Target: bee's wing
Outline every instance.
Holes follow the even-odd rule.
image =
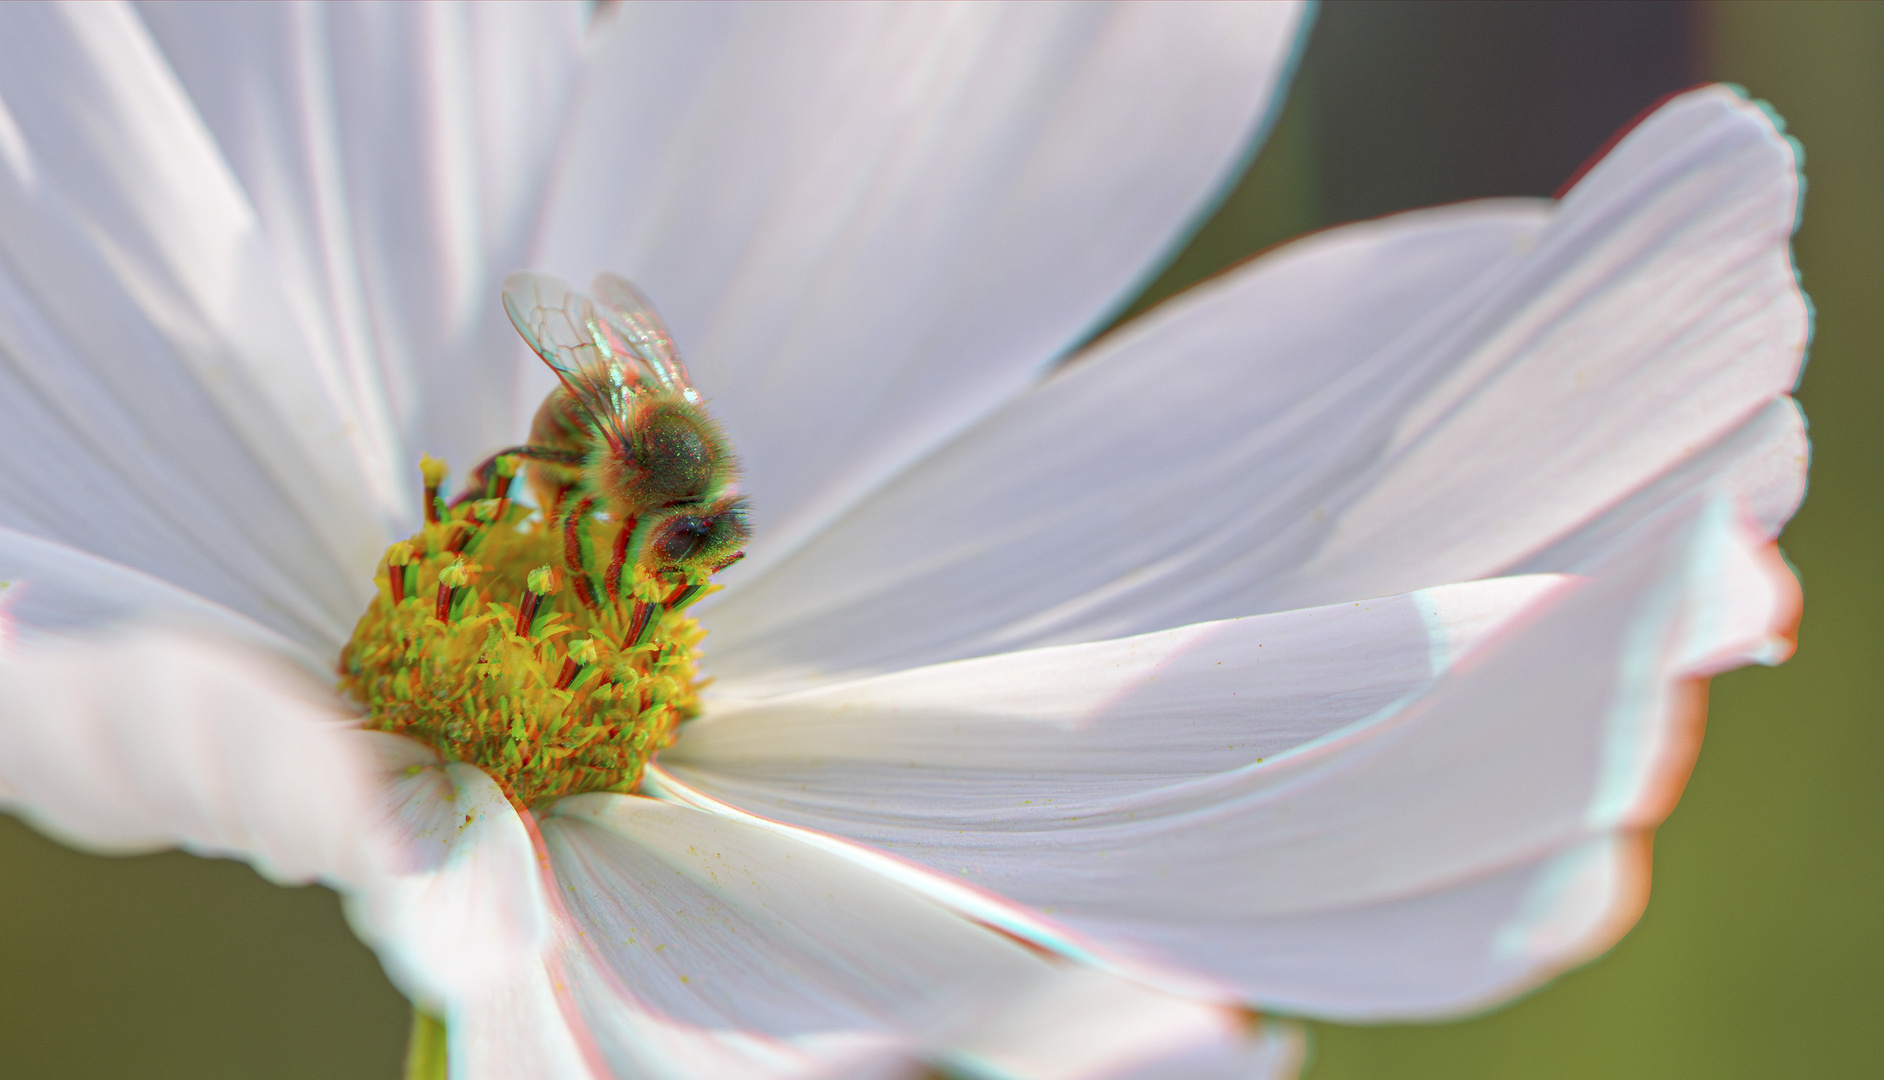
[[[631,282],[613,273],[601,272],[593,279],[591,290],[604,316],[604,324],[621,337],[617,347],[631,350],[640,362],[645,376],[666,390],[681,394],[690,401],[697,401],[698,397],[665,325],[645,295]]]
[[[594,302],[553,276],[519,271],[505,278],[502,303],[514,326],[546,364],[558,374],[566,388],[597,424],[626,424],[629,406],[640,376],[636,360]]]

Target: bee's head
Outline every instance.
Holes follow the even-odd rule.
[[[727,497],[709,505],[674,507],[646,522],[640,548],[644,562],[660,568],[706,568],[727,561],[750,537],[746,500]]]

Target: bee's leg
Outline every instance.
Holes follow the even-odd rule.
[[[449,504],[454,507],[478,499],[507,498],[515,477],[514,459],[519,458],[577,467],[581,464],[581,455],[577,453],[527,445],[519,445],[499,451],[489,457],[474,469],[465,489]],[[506,458],[513,458],[513,466],[507,474],[500,468],[500,462]]]
[[[454,507],[476,500],[500,496],[491,492],[499,485],[500,479],[498,465],[501,460],[507,457],[514,458],[523,454],[530,447],[518,446],[502,450],[489,456],[472,471],[465,487],[449,504]],[[507,496],[510,481],[514,479],[514,468],[508,477],[502,477],[504,490],[501,494]]]
[[[601,613],[593,582],[588,571],[593,560],[586,522],[596,502],[591,498],[576,502],[563,517],[564,557],[577,598],[599,618]]]
[[[623,521],[614,543],[612,559],[604,577],[604,587],[606,598],[618,604],[624,599],[621,589],[621,579],[631,551],[631,540],[636,529],[637,518],[629,515]]]
[[[632,650],[645,643],[667,609],[665,604],[634,598],[628,610],[627,628],[622,641],[622,648]],[[639,562],[634,557],[641,547],[642,521],[636,517],[629,517],[624,521],[615,541],[614,554],[608,573],[609,586],[611,590],[619,588],[621,574],[631,562]],[[629,597],[616,595],[618,602]]]

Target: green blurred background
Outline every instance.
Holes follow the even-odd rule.
[[[1884,384],[1872,353],[1884,331],[1884,7],[1868,3],[1392,3],[1334,0],[1322,7],[1288,105],[1264,150],[1221,208],[1133,310],[1276,242],[1313,228],[1478,195],[1549,194],[1616,129],[1667,93],[1712,79],[1737,82],[1773,104],[1805,147],[1810,188],[1796,256],[1820,320],[1802,392],[1816,445],[1809,499],[1782,542],[1804,578],[1808,601],[1798,657],[1781,669],[1741,671],[1716,680],[1705,750],[1680,806],[1658,835],[1653,893],[1642,923],[1606,957],[1492,1014],[1449,1024],[1365,1028],[1316,1024],[1309,1080],[1884,1077],[1884,1039],[1873,1033],[1884,1010],[1884,787],[1869,775],[1884,765],[1884,725],[1874,724],[1884,623],[1880,458],[1884,453]],[[11,1077],[396,1078],[409,1015],[325,890],[273,888],[241,865],[173,854],[110,860],[73,853],[0,816],[0,1075]]]

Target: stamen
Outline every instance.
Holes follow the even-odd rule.
[[[449,467],[445,462],[427,455],[421,455],[420,467],[425,489],[423,510],[425,521],[429,524],[437,524],[440,520],[442,502],[438,493],[449,472]]]
[[[396,606],[404,602],[410,587],[417,555],[412,544],[403,540],[392,544],[387,556],[387,580],[392,603]]]
[[[503,500],[508,500],[518,468],[519,457],[514,454],[501,454],[495,460],[492,477],[485,498]]]
[[[588,791],[634,792],[649,760],[699,708],[694,650],[705,632],[679,609],[701,596],[707,583],[700,571],[659,570],[635,559],[634,524],[596,516],[600,496],[569,496],[561,513],[544,514],[506,500],[500,487],[497,499],[462,500],[450,507],[429,493],[435,522],[389,548],[379,571],[385,579],[341,656],[341,687],[367,710],[367,727],[420,739],[450,760],[471,762],[495,778],[515,805],[528,810],[560,796]],[[607,582],[615,594],[607,604],[599,601],[605,566],[594,558],[603,543],[619,550],[624,533],[628,547]],[[486,495],[494,469],[480,468],[473,494]],[[425,469],[429,488],[447,475],[440,462]]]
[[[470,572],[464,560],[459,559],[450,566],[440,571],[438,589],[435,604],[435,618],[441,622],[450,622],[454,617],[453,608],[456,604],[460,591],[470,581]]]
[[[623,649],[632,649],[645,643],[651,630],[658,624],[658,619],[654,617],[660,609],[659,605],[654,605],[637,599],[634,604],[627,632],[623,640]]]
[[[594,665],[596,657],[596,646],[593,638],[581,641],[572,642],[556,685],[559,690],[569,689],[579,673],[585,671]]]
[[[519,637],[535,638],[536,633],[535,624],[543,597],[560,590],[560,575],[554,567],[546,565],[528,573],[526,591],[520,606],[514,632]]]

